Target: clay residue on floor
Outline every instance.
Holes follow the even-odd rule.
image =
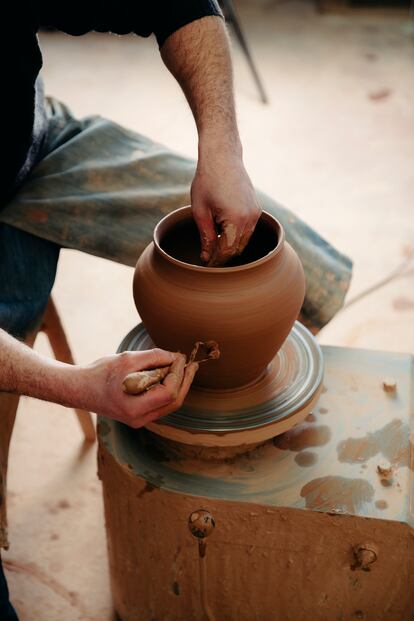
[[[391,95],[392,91],[390,88],[385,87],[383,88],[378,89],[371,91],[368,95],[370,100],[373,101],[380,101],[386,99]]]
[[[371,484],[363,479],[353,479],[336,476],[327,476],[314,479],[306,484],[301,490],[300,494],[305,500],[306,504],[306,508],[318,511],[333,511],[340,512],[355,513],[366,503],[371,502],[374,496],[374,489]]]
[[[399,311],[409,311],[414,309],[414,298],[409,298],[404,296],[400,296],[393,299],[393,306],[394,310]]]
[[[318,457],[317,453],[310,451],[300,451],[295,457],[295,461],[299,466],[304,467],[309,467],[313,465],[317,462],[318,458]]]
[[[331,431],[329,427],[325,425],[315,425],[304,423],[295,427],[287,432],[276,437],[273,440],[274,446],[282,450],[288,450],[296,452],[299,452],[307,448],[323,446],[328,443],[331,437]]]
[[[337,451],[339,461],[348,463],[365,462],[375,455],[380,454],[390,462],[393,466],[410,466],[410,460],[411,446],[409,442],[410,430],[409,426],[398,419],[395,419],[377,431],[367,434],[360,438],[350,438],[338,444]]]
[[[4,568],[10,572],[23,573],[31,577],[49,589],[55,594],[66,601],[72,609],[76,610],[77,618],[83,621],[94,621],[94,617],[90,614],[86,607],[80,599],[77,593],[69,590],[53,576],[45,571],[33,562],[26,562],[10,558],[3,560]]]

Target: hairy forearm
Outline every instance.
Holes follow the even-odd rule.
[[[62,404],[68,406],[78,405],[77,401],[78,371],[76,367],[42,356],[9,335],[4,331],[0,329],[0,391],[29,396]]]
[[[158,349],[136,352],[128,352],[107,356],[87,365],[69,365],[38,354],[0,329],[0,391],[29,396],[61,404],[65,406],[86,409],[120,421],[136,428],[141,427],[160,417],[175,411],[181,407],[198,367],[197,363],[185,364],[185,356]],[[126,376],[136,371],[167,366],[171,368],[162,383],[136,397],[125,394],[122,388]]]
[[[228,39],[223,19],[215,16],[208,16],[190,23],[168,37],[161,49],[162,59],[182,87],[193,113],[199,136],[201,150],[204,143],[212,141],[237,155],[241,155],[241,145],[237,125],[235,112],[232,69]]]

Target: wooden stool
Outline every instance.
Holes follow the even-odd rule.
[[[0,409],[2,423],[0,427],[0,548],[8,548],[6,492],[7,488],[7,473],[9,446],[14,426],[19,399],[19,395],[0,392]],[[74,364],[73,357],[61,322],[52,298],[50,297],[41,326],[26,336],[25,343],[32,348],[39,330],[46,333],[56,359],[65,363]],[[91,414],[83,410],[74,409],[82,429],[85,441],[94,442],[96,438],[95,426]]]
[[[43,331],[47,336],[56,360],[70,364],[74,364],[73,356],[64,330],[58,313],[52,297],[50,297],[44,316],[42,324],[39,331]],[[90,442],[94,442],[96,438],[95,428],[92,416],[89,412],[79,409],[74,409],[83,432],[85,441]]]

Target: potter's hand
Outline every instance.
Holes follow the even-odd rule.
[[[137,428],[178,409],[182,404],[198,368],[198,363],[192,363],[185,366],[185,356],[158,349],[139,352],[128,352],[103,358],[89,365],[75,365],[63,363],[41,355],[0,329],[0,391],[29,396],[61,404],[68,407],[89,410],[120,421]],[[161,384],[138,396],[127,395],[123,391],[123,381],[128,373],[170,365],[170,371]]]
[[[252,184],[243,164],[241,157],[234,155],[224,155],[217,149],[207,150],[200,156],[196,173],[192,185],[191,192],[193,215],[199,229],[202,249],[201,260],[210,266],[218,266],[223,265],[233,257],[240,254],[246,246],[254,229],[261,212]]]
[[[260,214],[260,209],[251,183],[242,163],[242,150],[236,122],[230,49],[224,21],[218,16],[208,16],[191,22],[170,35],[161,47],[162,58],[183,89],[192,111],[197,127],[199,139],[199,158],[197,170],[192,186],[193,214],[200,232],[202,244],[202,261],[210,265],[222,265],[232,257],[242,252],[248,241]]]
[[[84,368],[85,377],[90,388],[90,394],[86,403],[83,407],[136,428],[142,427],[160,417],[175,411],[180,408],[186,396],[198,367],[198,363],[192,363],[185,367],[186,359],[184,355],[165,351],[160,349],[154,349],[149,351],[135,352],[127,352],[106,357]],[[123,381],[128,373],[171,365],[169,373],[162,382],[141,395],[131,396],[123,392]]]

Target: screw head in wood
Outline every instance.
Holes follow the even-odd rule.
[[[215,527],[215,522],[214,518],[210,512],[204,509],[200,509],[195,511],[189,516],[188,525],[190,531],[193,536],[199,538],[197,539],[202,539],[210,535],[213,531]]]
[[[397,383],[395,379],[391,377],[387,377],[383,379],[382,383],[382,387],[385,392],[392,394],[396,392],[397,388]]]
[[[394,473],[394,469],[392,465],[392,464],[387,461],[381,461],[381,462],[377,464],[377,472],[381,479],[384,479],[389,480],[393,478]]]
[[[351,569],[361,569],[365,571],[370,571],[370,566],[377,561],[378,557],[378,549],[376,545],[372,543],[364,543],[354,546],[354,554],[355,562]]]

